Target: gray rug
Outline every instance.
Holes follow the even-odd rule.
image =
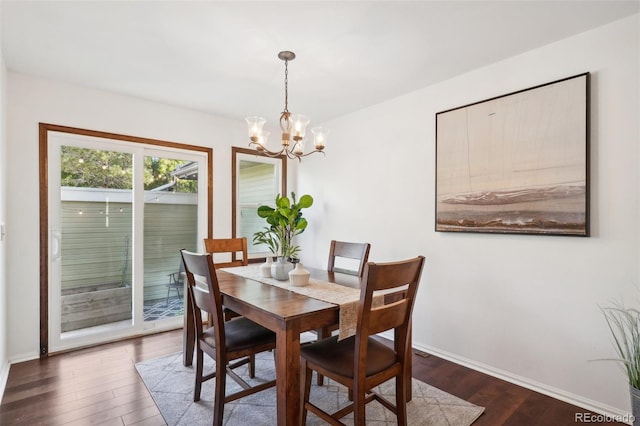
[[[213,379],[203,384],[201,401],[193,403],[194,367],[183,367],[181,352],[168,356],[136,364],[136,369],[153,397],[168,425],[180,425],[189,426],[210,425],[212,421]],[[483,413],[484,408],[474,405],[413,378],[413,399],[407,406],[409,425],[457,426],[469,426]],[[275,387],[235,401],[225,405],[224,420],[225,426],[272,426],[276,424]],[[311,400],[318,406],[331,412],[345,405],[348,401],[346,388],[334,382],[325,380],[325,386],[312,386]],[[256,361],[256,378],[249,381],[245,365],[235,370],[251,384],[269,380],[276,375],[273,354],[266,352],[258,355]],[[375,401],[367,405],[367,425],[393,425],[397,424],[393,414]],[[379,387],[378,392],[386,396],[389,400],[394,401],[395,389],[395,380],[390,380]],[[326,424],[312,413],[308,413],[307,425],[321,425]],[[227,383],[227,394],[241,388],[229,377]],[[205,357],[205,373],[213,370],[214,362],[209,357]],[[347,424],[352,424],[352,414],[342,420]]]

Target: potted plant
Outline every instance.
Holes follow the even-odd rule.
[[[272,277],[281,280],[288,280],[288,273],[293,267],[293,263],[297,262],[300,247],[293,242],[294,237],[304,232],[308,224],[307,220],[302,217],[302,209],[310,207],[313,203],[313,198],[309,195],[303,195],[296,201],[296,195],[292,192],[290,197],[277,195],[275,201],[275,207],[263,205],[259,206],[257,212],[259,217],[266,219],[268,226],[261,231],[255,233],[253,237],[254,244],[265,244],[273,254],[278,257],[278,262],[273,264],[271,273]]]
[[[634,418],[633,425],[640,425],[640,312],[638,309],[625,307],[622,303],[615,303],[614,306],[600,308],[603,314],[613,337],[613,343],[619,358],[612,359],[620,363],[627,375],[630,388],[632,411]]]

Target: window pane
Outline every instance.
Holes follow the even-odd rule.
[[[257,216],[257,207],[262,204],[273,205],[276,195],[279,191],[279,175],[276,164],[271,162],[267,163],[258,161],[240,160],[238,174],[238,207],[240,210],[238,228],[238,235],[241,237],[246,237],[248,242],[248,253],[251,254],[268,252],[268,248],[263,245],[254,246],[252,242],[253,234],[262,229],[266,224],[265,220]]]

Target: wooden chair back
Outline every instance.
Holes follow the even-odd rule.
[[[409,337],[409,330],[416,293],[419,285],[424,262],[424,256],[419,256],[415,258],[397,262],[379,263],[370,262],[366,265],[360,297],[358,322],[356,336],[357,341],[366,343],[368,336],[392,329],[395,331],[395,342],[400,356],[404,356],[404,349]],[[373,306],[374,292],[387,290],[393,292],[393,297],[387,296],[388,303],[378,306]]]
[[[205,249],[207,253],[217,254],[222,253],[230,253],[231,257],[231,261],[221,262],[215,262],[215,266],[218,268],[232,267],[237,266],[244,266],[248,265],[248,246],[246,237],[239,238],[213,239],[204,239]],[[242,254],[242,258],[238,260],[237,254],[241,252]]]
[[[370,249],[370,243],[356,243],[331,240],[330,247],[328,265],[327,270],[330,272],[337,272],[346,273],[362,277],[365,265],[367,263]],[[357,269],[353,270],[335,267],[335,262],[337,257],[349,259],[356,259],[359,263]]]
[[[211,254],[201,254],[189,252],[185,250],[181,250],[181,252],[188,284],[187,289],[190,298],[193,302],[193,306],[195,328],[197,335],[196,343],[200,341],[203,331],[202,311],[206,312],[212,324],[209,325],[215,329],[216,342],[216,346],[224,349],[225,333],[223,319],[223,313],[222,298],[219,288],[213,260]]]

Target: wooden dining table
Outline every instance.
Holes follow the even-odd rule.
[[[276,333],[276,348],[275,355],[277,404],[277,425],[298,425],[301,410],[300,399],[300,334],[306,331],[319,329],[339,323],[339,306],[303,295],[253,279],[244,277],[222,270],[217,270],[217,276],[224,306]],[[192,364],[195,344],[195,333],[190,300],[186,305],[183,347],[183,362],[185,366]],[[360,278],[349,274],[329,272],[325,270],[305,267],[311,274],[311,278],[355,288],[360,288]],[[407,373],[411,377],[411,368]]]

